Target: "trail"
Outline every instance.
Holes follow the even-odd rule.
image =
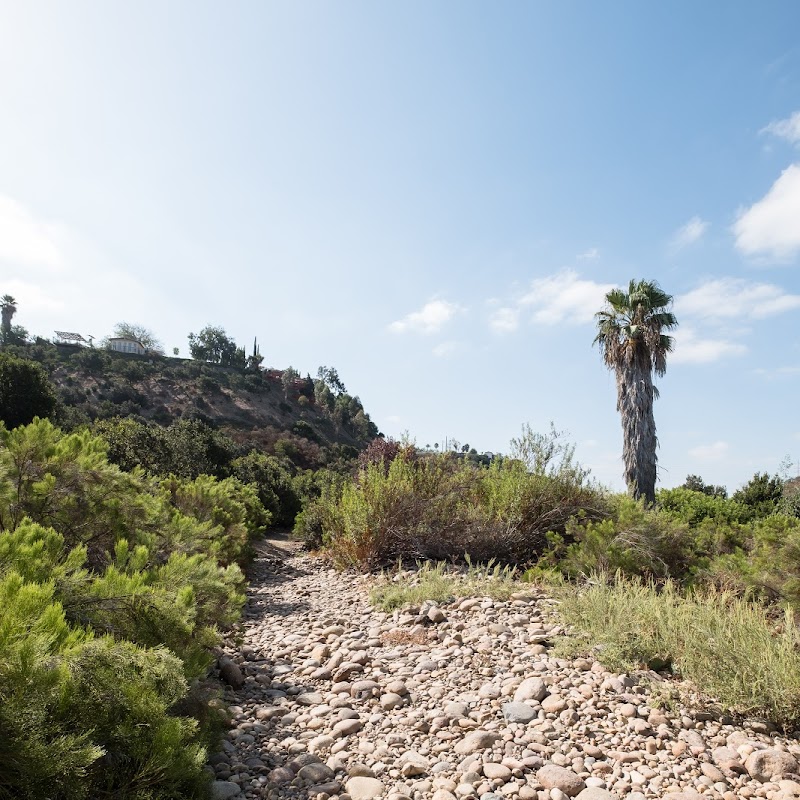
[[[245,617],[225,647],[231,660],[222,671],[237,688],[227,685],[224,698],[233,717],[221,751],[210,758],[216,797],[321,800],[459,800],[566,800],[617,800],[765,797],[769,800],[800,798],[800,745],[755,721],[745,728],[706,711],[661,711],[642,676],[612,674],[593,659],[562,660],[552,656],[552,645],[563,633],[552,601],[535,590],[506,601],[464,597],[440,608],[431,604],[390,614],[374,611],[367,601],[372,578],[335,571],[285,538],[262,541],[251,569]]]

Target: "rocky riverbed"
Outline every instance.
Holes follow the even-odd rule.
[[[367,601],[371,578],[336,572],[289,544],[274,541],[264,543],[253,566],[244,621],[234,633],[219,664],[232,721],[221,750],[210,758],[216,797],[321,800],[505,800],[614,800],[765,797],[769,800],[800,798],[800,743],[755,720],[738,724],[709,710],[660,710],[646,676],[612,674],[593,658],[565,660],[552,655],[552,645],[564,634],[553,602],[533,589],[504,601],[467,597],[440,607],[432,604],[389,614],[374,610]]]

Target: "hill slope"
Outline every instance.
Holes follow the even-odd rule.
[[[49,344],[4,348],[11,353],[38,362],[46,369],[60,399],[59,423],[68,428],[98,420],[127,416],[165,426],[182,419],[198,419],[229,435],[236,443],[287,456],[301,466],[316,466],[327,461],[332,451],[340,455],[353,455],[379,433],[358,399],[344,392],[331,391],[321,380],[297,379],[284,388],[281,370],[251,371],[191,360],[154,355],[141,356],[106,350]]]

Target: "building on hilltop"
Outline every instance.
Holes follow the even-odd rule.
[[[113,337],[108,339],[108,348],[115,351],[125,353],[132,353],[140,355],[145,355],[149,350],[137,340],[123,337]]]

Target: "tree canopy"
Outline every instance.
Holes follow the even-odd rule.
[[[0,419],[9,429],[30,423],[35,417],[49,418],[56,408],[56,397],[54,389],[42,367],[35,363],[6,354],[0,354]]]
[[[196,360],[219,364],[225,366],[232,366],[245,367],[245,354],[243,348],[238,348],[235,341],[227,335],[223,327],[209,326],[203,328],[199,334],[190,333],[188,338],[191,356]]]

